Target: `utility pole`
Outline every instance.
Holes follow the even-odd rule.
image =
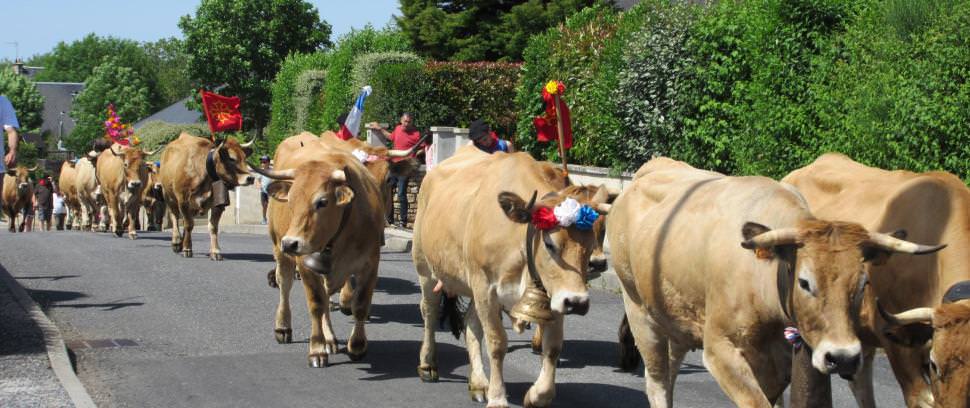
[[[5,42],[5,44],[12,45],[14,45],[15,49],[15,62],[19,62],[20,58],[19,57],[19,42],[14,41],[12,42]]]

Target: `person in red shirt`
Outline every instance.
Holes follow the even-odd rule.
[[[414,147],[420,142],[421,136],[419,131],[413,124],[413,114],[405,112],[400,118],[400,123],[390,132],[373,122],[366,125],[369,129],[380,131],[386,139],[392,142],[393,149],[400,150],[408,150]],[[408,221],[408,213],[409,207],[406,192],[410,174],[395,174],[391,173],[388,182],[395,187],[400,207],[400,220],[397,226],[401,228],[406,228]],[[422,146],[418,146],[414,153],[409,157],[399,157],[390,159],[395,162],[412,158],[424,152]],[[388,222],[393,224],[393,208],[388,211]]]

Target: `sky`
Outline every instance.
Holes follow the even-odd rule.
[[[0,60],[14,60],[19,50],[19,55],[24,61],[34,55],[49,52],[61,41],[69,43],[80,39],[89,33],[146,42],[171,37],[183,37],[176,23],[182,15],[193,15],[200,1],[196,0],[2,0],[3,20],[0,24]],[[360,28],[369,23],[379,29],[392,21],[392,15],[400,15],[398,0],[308,0],[316,7],[321,18],[333,26],[332,41],[353,28]]]

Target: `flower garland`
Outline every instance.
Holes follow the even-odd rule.
[[[599,213],[594,209],[587,205],[582,205],[576,200],[572,198],[567,198],[554,208],[540,207],[532,213],[532,223],[538,230],[549,230],[558,227],[568,227],[574,225],[577,229],[585,231],[592,229],[593,223],[599,218]]]
[[[114,108],[113,104],[109,104],[108,109],[108,119],[104,122],[105,134],[105,138],[115,143],[125,146],[131,145],[134,146],[140,144],[140,140],[134,135],[134,131],[131,124],[122,123]]]

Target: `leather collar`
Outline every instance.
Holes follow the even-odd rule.
[[[214,160],[214,154],[216,149],[210,149],[207,154],[206,159],[206,172],[211,181],[220,181],[221,179],[216,171],[216,166]]]

